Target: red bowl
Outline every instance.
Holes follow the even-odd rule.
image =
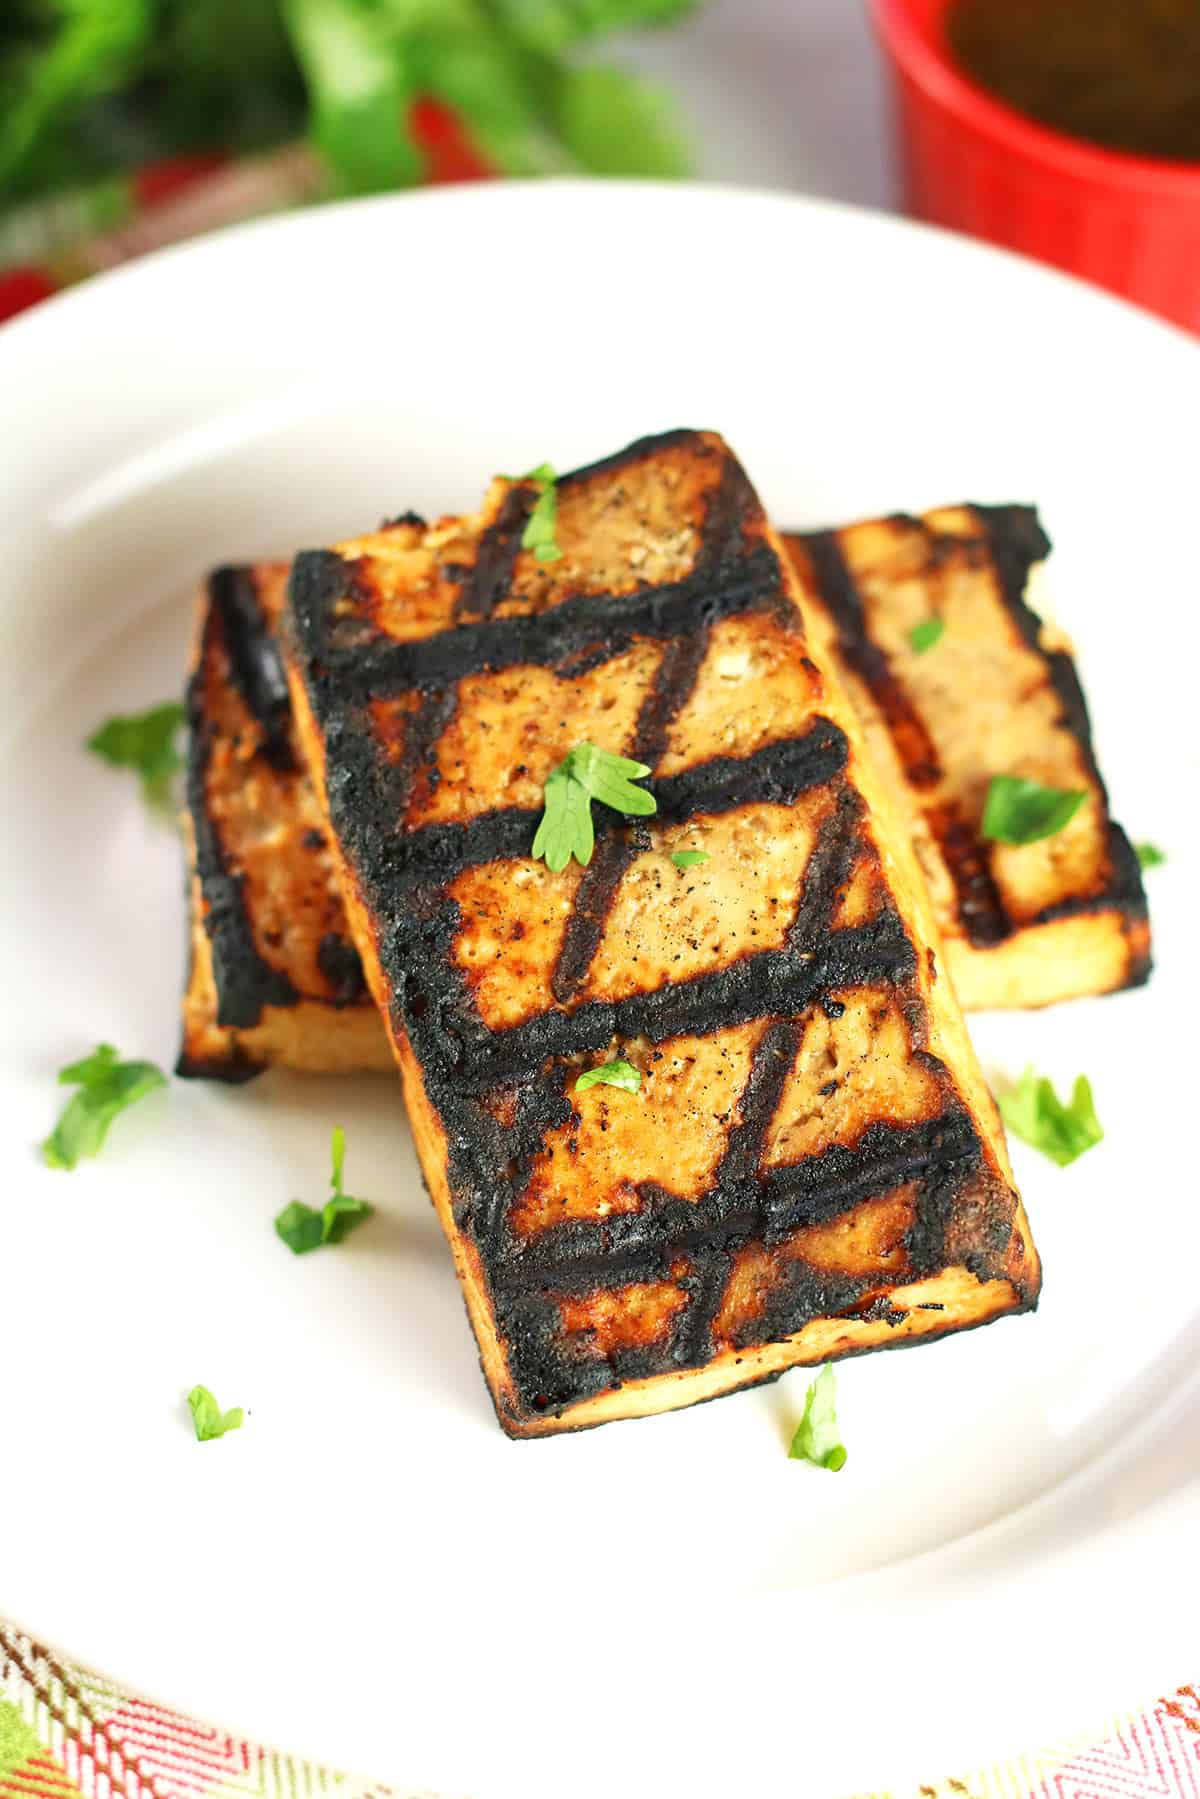
[[[1024,252],[1096,282],[1200,333],[1200,166],[1114,153],[1039,126],[987,93],[957,69],[945,44],[942,26],[949,0],[868,0],[893,80],[906,204],[915,215]]]

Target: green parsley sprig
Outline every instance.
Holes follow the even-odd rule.
[[[595,844],[590,802],[594,799],[627,816],[652,816],[658,809],[654,796],[633,783],[651,773],[648,765],[608,752],[586,740],[575,746],[548,776],[544,787],[544,810],[531,848],[534,859],[544,859],[551,871],[560,872],[572,858],[585,867],[590,862]]]
[[[1096,1114],[1090,1082],[1084,1075],[1077,1076],[1069,1105],[1060,1100],[1049,1078],[1036,1075],[1032,1067],[1027,1067],[1014,1089],[999,1095],[998,1103],[1004,1122],[1015,1135],[1061,1166],[1066,1166],[1102,1140],[1104,1133]]]
[[[1166,853],[1153,843],[1144,841],[1139,843],[1134,846],[1140,868],[1144,871],[1152,870],[1164,864],[1167,859]]]
[[[805,1459],[831,1471],[840,1471],[847,1459],[847,1452],[841,1441],[836,1414],[836,1380],[832,1366],[826,1364],[808,1387],[801,1421],[794,1434],[789,1450],[789,1458]]]
[[[182,766],[183,760],[176,740],[184,721],[184,708],[176,702],[168,702],[138,714],[112,716],[88,739],[85,747],[113,766],[132,769],[140,776],[144,799],[152,806],[161,808],[169,804],[169,778]]]
[[[574,1091],[581,1092],[601,1084],[636,1093],[640,1091],[642,1080],[641,1072],[626,1060],[616,1059],[609,1063],[586,1071],[579,1076],[574,1085]]]
[[[202,1385],[196,1385],[188,1392],[187,1401],[198,1441],[216,1440],[231,1431],[242,1428],[245,1414],[243,1408],[237,1407],[222,1411],[211,1391]]]
[[[1069,823],[1087,798],[1086,791],[1045,786],[1035,781],[1006,775],[992,777],[986,799],[981,829],[983,838],[1011,845],[1027,845],[1055,835]]]
[[[81,1158],[98,1155],[114,1120],[124,1111],[151,1092],[166,1085],[166,1077],[156,1065],[146,1061],[121,1062],[118,1051],[110,1044],[100,1044],[90,1056],[61,1069],[58,1083],[78,1087],[42,1148],[45,1163],[54,1169],[73,1170]]]
[[[322,1245],[340,1243],[348,1233],[370,1216],[373,1208],[365,1201],[346,1194],[343,1189],[343,1175],[345,1152],[345,1133],[343,1127],[335,1127],[332,1133],[331,1148],[331,1196],[319,1210],[298,1201],[290,1202],[274,1220],[275,1230],[283,1242],[297,1255],[308,1253]]]

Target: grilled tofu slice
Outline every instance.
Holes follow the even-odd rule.
[[[386,1036],[364,982],[333,869],[325,821],[294,741],[291,710],[275,635],[286,589],[286,563],[216,570],[200,593],[188,702],[190,737],[184,829],[189,863],[190,963],[183,1005],[183,1039],[178,1073],[242,1081],[274,1062],[298,1069],[334,1072],[391,1067]]]
[[[744,472],[718,436],[682,430],[645,441],[558,482],[557,560],[541,561],[521,545],[536,489],[497,479],[478,516],[410,526],[298,557],[292,572],[286,656],[300,739],[331,821],[352,929],[394,1045],[425,1176],[454,1256],[499,1418],[510,1435],[535,1435],[674,1408],[839,1355],[941,1335],[1033,1306],[1039,1268],[996,1116],[938,959],[932,910],[902,826],[893,816],[849,705],[806,638],[793,575]],[[657,815],[629,822],[597,806],[595,857],[555,873],[530,855],[548,773],[583,738],[649,763]],[[640,1092],[575,1088],[579,1074],[620,1057],[641,1071]],[[670,858],[686,848],[707,850],[709,861],[681,871]]]
[[[1067,639],[1040,620],[1028,603],[1030,577],[1052,547],[1031,506],[957,506],[938,509],[921,518],[898,516],[788,539],[814,641],[838,668],[884,777],[905,814],[941,927],[950,973],[964,1008],[1029,1007],[1140,984],[1150,970],[1150,929],[1138,861],[1122,830],[1109,817],[1106,791],[1095,759],[1087,710]],[[981,822],[990,779],[1003,773],[1087,793],[1087,800],[1063,832],[1020,848],[982,839]],[[940,619],[944,631],[933,647],[919,654],[909,640],[913,628],[926,619]]]

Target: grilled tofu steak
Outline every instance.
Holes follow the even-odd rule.
[[[681,430],[639,444],[558,481],[555,561],[522,547],[536,486],[495,480],[479,516],[406,526],[298,557],[292,570],[286,656],[300,739],[332,826],[352,929],[394,1045],[425,1176],[454,1256],[499,1418],[510,1435],[535,1435],[683,1406],[830,1357],[947,1334],[1035,1304],[1040,1272],[996,1117],[937,954],[933,914],[903,827],[892,815],[851,708],[806,638],[794,575],[742,469],[718,436]],[[530,855],[548,775],[582,739],[649,764],[656,815],[631,821],[597,804],[595,856],[555,872]],[[616,1058],[639,1071],[638,1092],[576,1082]],[[681,870],[672,855],[703,849],[708,861]]]
[[[200,595],[187,710],[190,729],[185,826],[189,865],[190,963],[183,1005],[183,1038],[179,1074],[245,1080],[269,1064],[332,1072],[392,1067],[386,1036],[365,984],[334,873],[325,820],[294,740],[290,703],[275,635],[286,589],[287,564],[217,569]]]
[[[1031,575],[1051,549],[1033,508],[961,506],[938,509],[921,518],[898,516],[786,540],[801,585],[812,638],[839,671],[880,768],[906,818],[942,931],[950,972],[964,1008],[1029,1007],[1140,984],[1150,973],[1150,929],[1138,861],[1121,828],[1110,819],[1106,791],[1095,759],[1086,705],[1067,639],[1039,619],[1026,598]],[[1087,794],[1081,809],[1059,834],[1021,847],[983,839],[981,825],[990,780],[1003,773]],[[911,631],[929,620],[941,621],[941,635],[923,652],[913,648]]]

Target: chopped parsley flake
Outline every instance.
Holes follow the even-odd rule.
[[[999,1107],[1005,1123],[1014,1134],[1061,1166],[1066,1166],[1102,1140],[1104,1134],[1096,1114],[1090,1082],[1082,1074],[1076,1079],[1069,1105],[1059,1099],[1050,1080],[1039,1076],[1029,1066],[1014,1089],[999,1096]]]
[[[841,1441],[836,1416],[836,1380],[832,1366],[826,1364],[808,1387],[802,1418],[791,1442],[789,1456],[794,1459],[806,1459],[823,1468],[836,1472],[843,1467],[847,1459],[847,1452]]]
[[[704,864],[711,859],[709,853],[701,850],[691,850],[672,853],[670,859],[677,868],[684,870]]]
[[[176,702],[168,702],[138,714],[112,717],[88,739],[86,747],[111,765],[135,770],[141,778],[144,799],[153,806],[162,807],[169,803],[169,779],[183,764],[176,740],[184,719],[184,708]]]
[[[188,1404],[198,1441],[213,1440],[241,1427],[244,1422],[244,1410],[238,1407],[222,1412],[211,1391],[202,1385],[192,1387],[188,1395]]]
[[[58,1082],[79,1088],[65,1107],[55,1127],[42,1146],[44,1160],[51,1168],[72,1170],[82,1158],[98,1155],[112,1123],[122,1112],[153,1091],[166,1085],[166,1077],[158,1067],[147,1061],[122,1062],[115,1047],[103,1043],[88,1057],[60,1070]]]
[[[275,1229],[282,1241],[297,1255],[304,1254],[324,1245],[339,1243],[353,1229],[371,1215],[372,1207],[366,1202],[343,1192],[343,1172],[345,1152],[345,1131],[338,1126],[332,1132],[331,1155],[331,1196],[319,1210],[298,1201],[290,1202],[275,1219]]]
[[[625,1060],[617,1059],[605,1065],[587,1070],[579,1076],[575,1083],[574,1091],[581,1092],[599,1084],[607,1085],[635,1093],[641,1090],[642,1076],[639,1070]]]

